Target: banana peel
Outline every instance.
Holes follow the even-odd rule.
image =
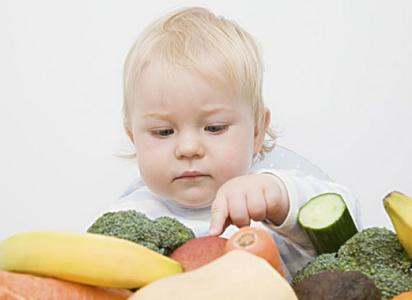
[[[412,258],[412,198],[407,196],[400,192],[395,191],[390,193],[385,197],[383,201],[384,207],[386,211],[390,218],[396,232],[399,240],[408,255]]]
[[[136,243],[118,238],[89,233],[47,232],[30,232],[16,234],[0,242],[0,270],[28,273],[57,278],[90,285],[117,288],[138,288],[158,279],[183,272],[181,265],[177,262]]]

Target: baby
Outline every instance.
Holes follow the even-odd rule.
[[[326,192],[336,192],[342,194],[355,221],[359,224],[358,208],[356,200],[344,187],[290,170],[267,169],[250,172],[251,166],[274,148],[275,136],[270,128],[270,112],[264,105],[262,98],[262,68],[261,56],[252,36],[235,23],[213,14],[204,8],[184,8],[165,16],[148,26],[133,45],[126,60],[124,74],[124,127],[133,144],[141,178],[110,210],[134,209],[144,213],[149,217],[172,216],[194,230],[196,236],[223,234],[229,236],[238,227],[251,225],[265,227],[276,240],[289,278],[309,261],[315,253],[309,239],[297,222],[297,212],[306,201],[315,195]]]

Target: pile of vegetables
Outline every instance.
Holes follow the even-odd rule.
[[[133,210],[110,212],[100,216],[84,234],[57,232],[33,232],[17,234],[0,242],[0,280],[0,299],[21,299],[30,295],[31,299],[52,300],[57,294],[60,299],[81,299],[90,300],[119,299],[141,300],[158,299],[178,300],[182,299],[205,300],[249,299],[260,300],[274,299],[281,300],[405,300],[412,299],[412,199],[398,192],[392,192],[384,198],[384,206],[394,226],[396,233],[385,228],[371,227],[358,232],[343,198],[337,194],[322,194],[309,200],[299,211],[298,222],[307,233],[318,254],[311,262],[296,274],[291,283],[286,282],[282,263],[276,243],[266,231],[258,228],[244,227],[228,239],[215,236],[195,237],[194,232],[176,219],[165,216],[152,220],[143,214]]]
[[[368,276],[381,291],[382,299],[389,299],[403,292],[412,290],[412,261],[402,247],[396,235],[390,230],[383,228],[368,228],[356,234],[340,247],[338,251],[334,253],[326,253],[318,256],[294,277],[292,284],[295,285],[307,278],[325,271],[358,271]]]
[[[332,197],[328,194],[320,195],[309,201],[301,210],[299,214],[299,222],[308,233],[319,254],[314,260],[296,274],[292,281],[292,285],[296,287],[308,285],[312,278],[321,275],[327,287],[326,292],[330,292],[334,285],[327,280],[332,276],[330,272],[356,272],[366,275],[376,286],[380,291],[382,299],[388,300],[404,292],[412,291],[412,260],[411,256],[412,236],[412,199],[398,192],[392,192],[384,198],[384,205],[394,225],[397,234],[385,228],[372,227],[357,233],[353,229],[353,223],[338,197]],[[314,285],[311,290],[321,291],[320,285]],[[307,213],[313,210],[312,204],[319,210],[315,213]],[[330,213],[323,217],[325,210]],[[323,200],[325,208],[321,205]]]
[[[195,300],[227,300],[231,299],[242,300],[266,300],[270,299],[283,300],[298,300],[293,290],[287,281],[273,268],[263,259],[244,250],[232,250],[207,264],[201,267],[177,276],[171,276],[154,282],[137,291],[130,299],[137,300],[152,300],[157,299],[180,300],[186,299]]]
[[[165,299],[172,300],[190,299],[197,300],[225,300],[229,299],[244,300],[265,300],[269,299],[286,300],[298,300],[290,285],[283,276],[283,267],[277,246],[271,236],[264,229],[248,227],[244,227],[228,239],[214,236],[210,236],[195,238],[187,242],[178,248],[172,253],[171,257],[182,263],[186,272],[178,276],[171,276],[155,281],[136,292],[130,299],[137,300]]]

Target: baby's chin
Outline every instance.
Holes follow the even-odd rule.
[[[213,201],[213,199],[172,199],[172,200],[176,205],[184,208],[199,209],[203,208],[210,207]]]
[[[168,195],[162,195],[167,199],[171,200],[173,202],[178,206],[183,208],[198,209],[203,208],[210,207],[214,200],[215,199],[216,191],[214,187],[207,186],[205,184],[200,186],[195,186],[187,188],[181,188],[173,190],[169,190]]]

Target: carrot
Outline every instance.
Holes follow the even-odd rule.
[[[121,300],[126,299],[133,294],[131,291],[122,289],[95,287],[52,278],[42,277],[27,274],[2,271],[0,271],[0,300],[55,300],[53,299],[66,300],[78,299],[87,300]]]
[[[3,287],[0,287],[0,300],[26,300],[26,298],[22,298],[24,297],[18,295]]]
[[[410,292],[405,292],[392,298],[392,300],[412,300],[412,291],[408,291]]]
[[[230,237],[225,246],[225,253],[235,249],[239,249],[247,251],[264,259],[270,263],[283,277],[284,273],[283,267],[278,248],[275,242],[268,232],[262,229],[247,226],[240,229],[240,230]]]

